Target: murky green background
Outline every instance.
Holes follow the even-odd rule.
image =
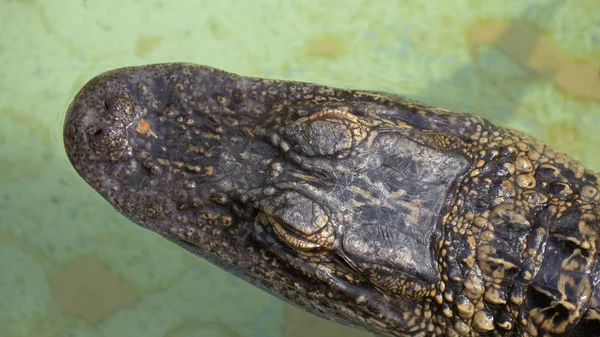
[[[70,167],[63,150],[61,129],[64,113],[75,92],[91,77],[110,68],[157,62],[180,61],[200,63],[246,75],[309,81],[330,85],[396,92],[433,103],[476,113],[530,133],[575,156],[593,169],[600,170],[600,3],[596,0],[560,1],[413,1],[304,1],[225,1],[119,1],[0,0],[0,337],[49,336],[246,336],[250,337],[335,336],[369,336],[314,318],[290,307],[125,220],[87,186]]]

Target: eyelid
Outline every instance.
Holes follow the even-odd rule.
[[[277,236],[295,249],[304,250],[311,250],[316,249],[321,247],[321,245],[310,241],[299,238],[291,234],[286,230],[283,227],[279,222],[270,217],[270,222],[274,231]]]
[[[327,109],[307,117],[301,118],[287,126],[282,134],[294,147],[297,150],[308,156],[334,156],[341,158],[354,154],[358,145],[369,138],[371,131],[370,125],[348,112],[348,109]]]

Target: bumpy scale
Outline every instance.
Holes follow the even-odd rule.
[[[198,65],[174,63],[116,69],[95,77],[82,88],[68,109],[64,129],[64,143],[71,162],[81,177],[127,218],[265,290],[321,317],[388,336],[600,336],[599,196],[597,175],[563,153],[518,131],[497,126],[480,117],[433,107],[391,94],[339,89],[306,83],[249,78]]]

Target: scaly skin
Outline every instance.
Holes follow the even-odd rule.
[[[65,121],[64,142],[70,160],[81,177],[127,218],[275,295],[321,317],[388,336],[600,336],[600,321],[598,176],[567,155],[520,132],[495,125],[482,118],[426,105],[391,94],[338,89],[312,84],[243,77],[204,66],[176,63],[124,68],[101,74],[83,87],[70,106]]]

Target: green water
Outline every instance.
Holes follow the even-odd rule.
[[[0,0],[0,337],[51,336],[230,336],[259,337],[330,336],[365,336],[369,335],[320,320],[294,309],[125,220],[87,186],[70,167],[63,150],[61,128],[65,110],[76,91],[92,76],[109,69],[130,65],[174,61],[200,63],[246,75],[300,80],[338,86],[390,91],[453,108],[467,110],[530,133],[575,156],[592,169],[600,170],[600,74],[600,4],[597,0],[561,1],[366,1],[129,1],[34,1]]]

